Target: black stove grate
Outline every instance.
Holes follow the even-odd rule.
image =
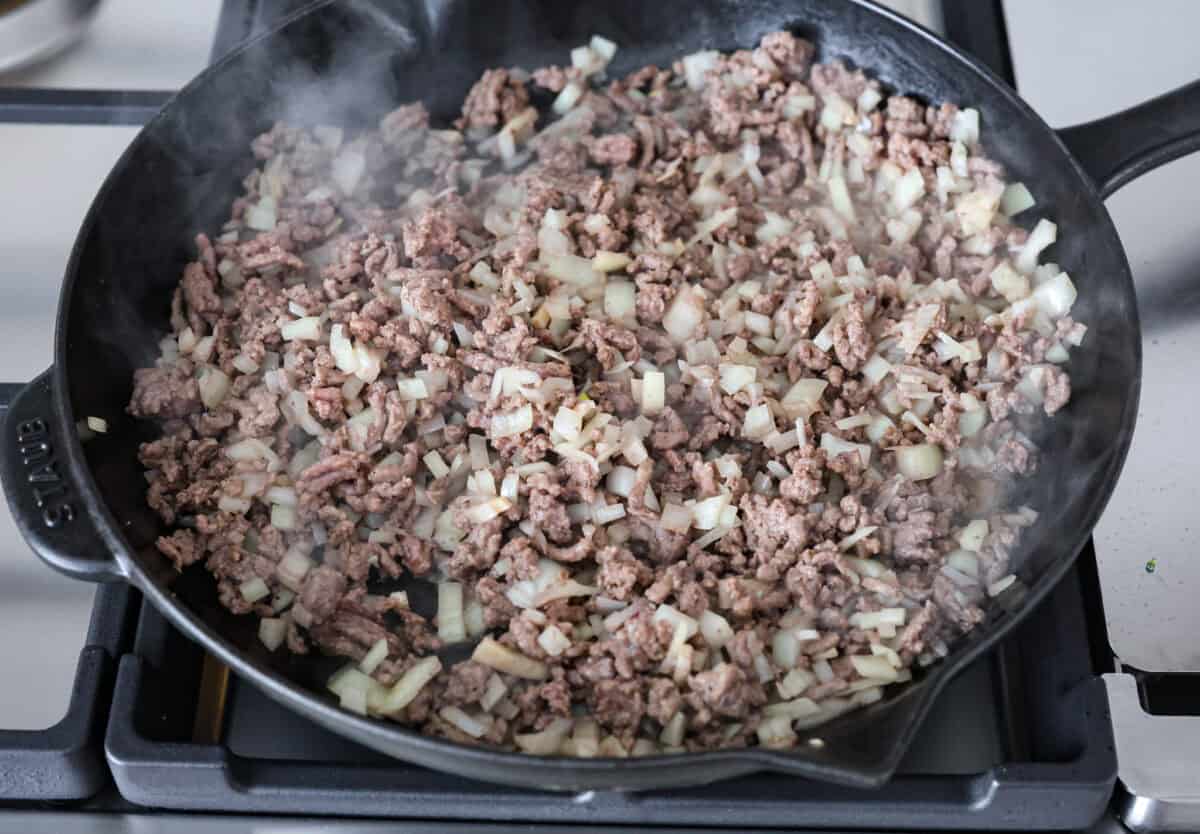
[[[1112,793],[1116,767],[1105,693],[1088,652],[1090,638],[1082,571],[1073,571],[1010,641],[958,677],[939,699],[918,741],[895,778],[877,792],[843,788],[766,772],[692,789],[637,794],[600,792],[576,796],[493,786],[395,761],[327,732],[270,701],[256,689],[231,678],[224,693],[224,718],[215,739],[197,742],[211,727],[196,714],[208,706],[202,693],[205,655],[148,606],[144,606],[133,653],[122,657],[105,747],[120,794],[133,803],[168,809],[534,823],[767,828],[868,827],[882,829],[1059,830],[1085,828],[1102,814]]]
[[[63,718],[51,728],[39,731],[0,729],[0,802],[82,800],[94,796],[109,781],[102,744],[118,658],[129,646],[140,595],[125,585],[107,585],[98,588],[85,644],[80,653],[68,708]],[[10,686],[30,683],[9,681]]]

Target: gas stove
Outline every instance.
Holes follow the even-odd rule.
[[[1200,620],[1188,598],[1200,571],[1188,564],[1186,501],[1195,494],[1181,474],[1161,476],[1174,460],[1161,433],[1187,419],[1191,388],[1175,384],[1200,333],[1186,324],[1196,302],[1173,278],[1200,256],[1200,246],[1171,215],[1193,217],[1200,160],[1184,160],[1128,188],[1110,202],[1138,280],[1147,344],[1142,420],[1118,495],[1077,566],[1011,639],[967,670],[944,692],[895,779],[879,791],[858,791],[765,773],[695,789],[640,794],[590,793],[574,796],[496,787],[397,762],[328,733],[273,703],[181,636],[128,587],[89,587],[53,575],[30,555],[4,512],[0,512],[0,664],[9,685],[0,687],[0,831],[235,830],[393,830],[404,820],[414,830],[556,830],[564,825],[602,830],[1045,830],[1196,829],[1200,779],[1195,773],[1200,700],[1194,685],[1200,661],[1188,627]],[[107,0],[95,18],[93,35],[58,60],[0,78],[0,204],[7,208],[0,233],[0,318],[0,373],[8,380],[29,380],[48,365],[58,278],[78,221],[111,163],[165,98],[206,64],[305,3],[297,0],[210,0],[178,6]],[[1166,23],[1138,19],[1148,38],[1131,38],[1128,15],[1073,0],[1050,11],[1029,2],[889,2],[980,57],[1057,125],[1095,117],[1200,75],[1192,50],[1158,70],[1150,55],[1120,73],[1126,85],[1103,87],[1091,80],[1106,63],[1101,37],[1143,44],[1169,36]]]

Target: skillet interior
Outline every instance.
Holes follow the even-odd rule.
[[[1141,353],[1129,269],[1109,218],[1092,185],[1045,124],[998,80],[921,29],[868,5],[837,0],[670,0],[566,4],[545,0],[462,0],[427,9],[419,2],[377,5],[357,0],[320,5],[203,74],[150,123],[113,171],[82,228],[65,278],[57,336],[56,395],[68,426],[80,415],[105,415],[111,432],[86,448],[86,466],[77,441],[67,452],[104,537],[142,589],[177,624],[271,694],[326,726],[403,759],[496,781],[555,788],[656,787],[701,782],[755,769],[780,769],[857,785],[878,784],[890,775],[935,693],[947,678],[991,644],[1060,578],[1090,533],[1124,457],[1136,408]],[[248,142],[277,119],[363,125],[400,102],[423,98],[438,121],[452,118],[467,89],[485,67],[562,64],[569,48],[600,32],[620,44],[612,75],[705,48],[745,48],[780,27],[814,39],[822,61],[836,56],[867,69],[895,91],[976,106],[982,113],[985,148],[1037,197],[1036,214],[1058,222],[1060,242],[1050,255],[1074,276],[1080,295],[1074,314],[1091,328],[1069,366],[1076,394],[1042,440],[1045,462],[1026,499],[1044,512],[1017,561],[1022,583],[942,662],[878,704],[813,732],[827,741],[822,750],[718,752],[610,765],[602,761],[541,760],[462,747],[340,712],[322,692],[334,662],[268,654],[258,643],[252,618],[234,618],[217,603],[213,581],[198,567],[177,576],[152,545],[162,526],[144,503],[145,482],[134,451],[153,431],[124,415],[134,368],[151,363],[167,324],[170,294],[192,253],[193,234],[218,226],[251,163]]]

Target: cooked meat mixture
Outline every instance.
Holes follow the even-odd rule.
[[[159,422],[162,437],[141,447],[150,503],[171,531],[157,546],[181,570],[202,563],[233,612],[258,614],[267,648],[342,655],[351,662],[329,684],[346,708],[412,725],[435,736],[544,754],[621,756],[744,745],[791,746],[820,722],[878,698],[985,618],[986,601],[1012,584],[1008,553],[1036,512],[1007,505],[998,486],[1037,467],[1029,423],[1066,405],[1071,385],[1061,367],[1086,330],[1067,317],[1076,292],[1065,272],[1037,260],[1056,232],[1044,219],[1029,233],[1008,220],[1033,200],[981,152],[977,111],[884,94],[877,82],[838,63],[813,65],[813,45],[780,31],[749,52],[692,54],[674,65],[603,80],[616,46],[601,37],[572,52],[570,68],[489,70],[472,90],[454,127],[435,128],[420,103],[397,108],[368,133],[278,124],[252,144],[258,161],[220,234],[200,237],[171,303],[171,328],[156,366],[137,371],[130,413]],[[437,616],[421,617],[397,588],[413,576],[437,583]],[[477,641],[472,660],[443,669],[437,650],[456,641]]]

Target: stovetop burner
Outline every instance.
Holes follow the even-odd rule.
[[[1104,688],[1091,653],[1101,622],[1083,601],[1095,592],[1090,551],[1083,562],[998,651],[974,664],[945,690],[894,780],[876,791],[838,787],[765,772],[694,789],[642,793],[594,792],[579,795],[539,792],[484,784],[390,759],[310,724],[228,673],[144,604],[133,651],[121,658],[105,746],[109,764],[121,796],[134,803],[168,809],[522,822],[789,828],[847,826],[886,829],[1077,829],[1093,823],[1107,807],[1117,772]]]

